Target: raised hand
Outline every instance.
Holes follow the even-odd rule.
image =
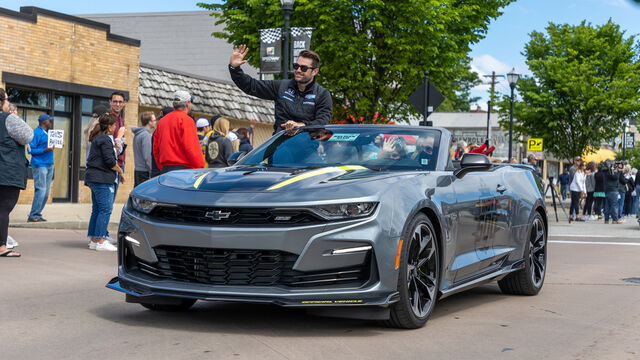
[[[396,142],[397,142],[398,138],[396,137],[391,137],[384,140],[382,150],[383,151],[387,153],[394,151]]]
[[[230,65],[233,67],[237,67],[247,62],[248,61],[243,59],[247,54],[249,50],[245,44],[243,44],[238,47],[239,46],[234,46],[234,49],[231,57],[230,58]]]

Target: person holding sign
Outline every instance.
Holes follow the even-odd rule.
[[[34,135],[32,140],[29,144],[29,152],[31,155],[31,164],[34,183],[34,195],[31,210],[28,216],[27,222],[42,222],[47,220],[42,217],[42,212],[48,199],[54,172],[53,144],[50,144],[48,131],[52,128],[52,123],[53,117],[43,113],[38,117],[39,126],[34,129]]]
[[[248,61],[244,59],[249,51],[245,44],[235,47],[229,62],[229,69],[232,80],[243,92],[262,99],[275,101],[275,111],[274,134],[284,129],[289,132],[298,127],[312,125],[325,125],[329,123],[332,115],[332,99],[328,90],[315,83],[315,76],[319,73],[320,58],[315,52],[308,50],[301,51],[293,65],[294,71],[294,79],[272,80],[257,80],[244,73],[240,66]]]

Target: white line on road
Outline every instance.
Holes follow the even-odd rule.
[[[557,238],[562,237],[569,237],[588,238],[623,238],[640,239],[640,235],[636,236],[621,236],[609,235],[587,234],[551,234],[553,235],[549,235],[549,237]]]
[[[612,245],[633,246],[640,246],[640,243],[634,242],[610,242],[588,241],[574,241],[554,240],[550,240],[547,242],[551,243],[572,244],[577,244],[598,245]]]

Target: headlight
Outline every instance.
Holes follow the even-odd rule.
[[[316,206],[311,208],[311,211],[324,218],[330,220],[347,219],[365,217],[371,215],[375,209],[377,204],[376,202],[363,202],[361,203],[335,204]]]
[[[149,214],[159,203],[134,197],[132,195],[131,199],[131,203],[134,209],[145,214]]]

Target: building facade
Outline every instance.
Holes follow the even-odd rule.
[[[124,113],[125,125],[128,130],[126,137],[132,138],[130,128],[138,123],[138,88],[140,41],[111,33],[109,25],[85,19],[34,7],[24,7],[18,12],[0,8],[0,69],[2,86],[19,109],[19,115],[34,129],[38,124],[37,117],[44,112],[54,117],[53,128],[64,130],[64,148],[54,150],[55,173],[51,194],[51,201],[72,202],[90,202],[90,191],[83,184],[83,168],[85,161],[85,150],[83,146],[83,129],[91,118],[92,108],[98,104],[108,104],[109,95],[115,91],[123,91],[128,101]],[[118,195],[118,202],[126,199],[133,183],[133,151],[129,146],[125,171],[127,179]],[[29,180],[27,190],[20,193],[19,203],[31,203],[33,196],[33,182]]]

